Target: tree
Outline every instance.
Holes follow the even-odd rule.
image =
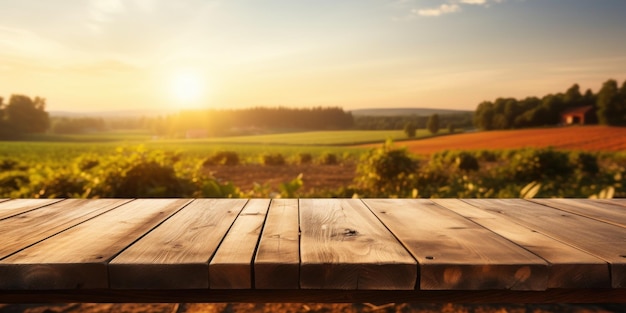
[[[438,114],[433,114],[429,119],[427,125],[428,130],[433,134],[436,134],[439,130],[439,118]]]
[[[604,83],[597,96],[597,111],[598,123],[606,125],[622,125],[626,124],[626,99],[621,96],[617,81],[610,79]]]
[[[4,114],[8,125],[14,134],[18,135],[28,133],[44,133],[50,126],[50,121],[48,113],[45,110],[45,99],[37,97],[33,99],[23,95],[12,95],[7,106],[4,110]]]
[[[404,127],[404,131],[407,136],[407,137],[412,138],[416,137],[417,128],[415,124],[412,122],[407,122]]]
[[[448,123],[447,129],[448,127],[448,132],[449,134],[453,134],[455,131],[455,125],[452,123]]]

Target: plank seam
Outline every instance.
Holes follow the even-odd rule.
[[[379,217],[365,201],[362,200],[364,199],[359,199],[361,202],[387,230],[405,250],[411,257],[416,263],[417,271],[416,283],[413,289],[415,290],[419,290],[420,283],[421,279],[421,268],[420,263],[410,250],[407,247],[396,235]]]
[[[120,204],[111,208],[83,221],[64,229],[59,231],[44,238],[22,248],[16,251],[11,253],[4,257],[0,258],[1,261],[12,256],[24,250],[42,242],[62,233],[67,231],[78,226],[95,218],[113,210],[134,200],[128,199],[128,201],[120,203]],[[66,199],[62,199],[61,201],[53,202],[49,204],[50,205],[60,203]],[[20,213],[21,214],[29,212],[35,210],[35,209]],[[49,205],[47,205],[41,207],[35,208],[37,209],[42,208]]]
[[[111,286],[111,278],[109,268],[109,263],[118,256],[125,251],[130,247],[150,233],[172,217],[178,213],[184,208],[194,201],[196,199],[191,199],[182,205],[179,209],[172,213],[160,222],[153,227],[148,230],[143,234],[134,240],[125,247],[116,253],[115,253],[108,259],[104,261],[106,265],[105,267],[106,271],[108,289],[112,289]],[[132,199],[134,200],[125,203],[123,204],[127,204],[138,199]]]
[[[298,285],[299,289],[302,289],[302,282],[301,284],[302,276],[302,255],[301,248],[302,244],[301,217],[301,212],[300,208],[301,200],[299,197],[297,202],[298,218],[298,256],[299,260],[298,265]]]
[[[20,212],[9,216],[3,217],[5,218],[0,218],[0,221],[3,220],[7,219],[23,214],[36,210],[55,204],[65,201],[67,199],[57,199],[59,200],[55,201],[39,206],[37,206],[33,208],[26,211]],[[2,201],[0,201],[0,203],[2,203],[7,202],[11,200],[16,200],[14,199],[6,199]]]
[[[514,217],[502,214],[502,216],[519,225],[541,234],[558,242],[592,256],[600,260],[604,261],[607,265],[609,269],[609,277],[612,281],[613,271],[611,262],[605,258],[583,248],[569,242],[564,241],[540,230],[538,230],[530,224],[528,224]],[[472,204],[468,202],[463,199],[459,199],[467,204],[475,207],[481,210],[485,211],[485,209]],[[534,202],[528,201],[532,203],[539,204]],[[548,208],[552,208],[553,207],[545,206]]]
[[[524,199],[527,201],[554,209],[570,214],[576,215],[585,218],[592,219],[592,220],[604,223],[623,228],[626,228],[626,225],[619,223],[614,222],[609,220],[596,217],[584,214],[557,207],[548,203],[549,204],[539,202],[534,199]]]
[[[442,208],[453,213],[454,214],[480,227],[481,228],[486,230],[505,240],[526,251],[544,261],[546,266],[551,266],[552,263],[536,253],[523,246],[522,246],[511,240],[484,226],[473,220],[445,207],[436,202],[429,200],[429,201]],[[548,236],[542,233],[528,227],[528,226],[516,223],[517,222],[513,221],[514,223],[531,231],[534,231],[543,235]],[[459,199],[456,199],[468,205],[472,205]]]
[[[240,207],[236,217],[234,218],[226,231],[222,237],[212,253],[208,259],[206,264],[207,264],[209,270],[208,272],[210,276],[210,265],[212,260],[219,249],[223,243],[223,242],[232,228],[236,221],[239,216],[243,210],[248,204],[250,202],[250,198],[249,197],[241,207]],[[210,281],[211,281],[210,277],[207,277],[208,281],[208,289],[211,289],[211,286]]]
[[[269,216],[273,201],[271,198],[268,203],[268,207],[265,215],[259,235],[257,239],[257,242],[250,261],[251,275],[251,288],[256,289],[255,270],[255,262],[261,239],[263,236],[264,231],[266,222],[268,217]],[[243,210],[243,208],[241,212],[240,210],[240,215]]]

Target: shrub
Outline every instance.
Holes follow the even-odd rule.
[[[271,166],[279,166],[287,164],[283,155],[279,153],[274,153],[276,154],[263,154],[261,157],[261,164]]]
[[[335,165],[339,163],[339,161],[337,155],[332,153],[331,153],[326,152],[322,154],[319,159],[320,160],[320,164],[325,165]]]
[[[208,158],[203,162],[203,166],[221,165],[232,166],[238,165],[241,162],[237,153],[232,151],[221,151],[212,156]]]
[[[479,164],[477,158],[473,155],[467,152],[460,152],[457,156],[455,160],[455,163],[458,168],[459,169],[463,171],[477,171],[479,168]]]
[[[309,164],[312,162],[313,158],[311,154],[309,153],[299,153],[297,157],[298,164]]]
[[[393,149],[391,142],[387,142],[382,148],[374,149],[363,156],[357,168],[357,181],[368,195],[389,195],[404,196],[412,191],[413,175],[417,168],[417,162],[410,157],[406,149]]]

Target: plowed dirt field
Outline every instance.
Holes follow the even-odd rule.
[[[552,147],[556,149],[594,151],[626,151],[626,127],[588,126],[576,126],[572,127],[495,131],[474,132],[436,137],[419,140],[396,142],[400,146],[406,146],[411,153],[426,155],[445,150],[466,150],[499,149],[533,148]],[[373,147],[378,145],[368,145]]]

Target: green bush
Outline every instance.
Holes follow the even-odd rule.
[[[418,167],[418,163],[409,154],[406,149],[397,149],[393,148],[391,142],[388,142],[381,148],[371,150],[362,157],[357,169],[357,175],[356,180],[360,187],[364,189],[363,194],[367,196],[379,196],[383,195],[394,196],[406,196],[412,193],[414,174]]]
[[[208,166],[221,165],[232,166],[239,165],[240,161],[239,156],[236,152],[230,151],[221,151],[208,158],[203,162],[203,166]]]
[[[313,159],[312,155],[309,153],[299,153],[297,157],[297,162],[302,165],[304,164],[308,164],[312,163]]]
[[[339,160],[336,154],[326,152],[322,154],[319,159],[319,163],[323,165],[334,165],[339,164]]]
[[[479,164],[477,158],[473,155],[467,152],[460,152],[455,159],[455,163],[458,168],[459,169],[463,171],[475,171],[479,170]]]
[[[279,153],[269,154],[270,153],[266,154],[261,155],[261,164],[268,166],[281,166],[287,164],[283,155]]]

